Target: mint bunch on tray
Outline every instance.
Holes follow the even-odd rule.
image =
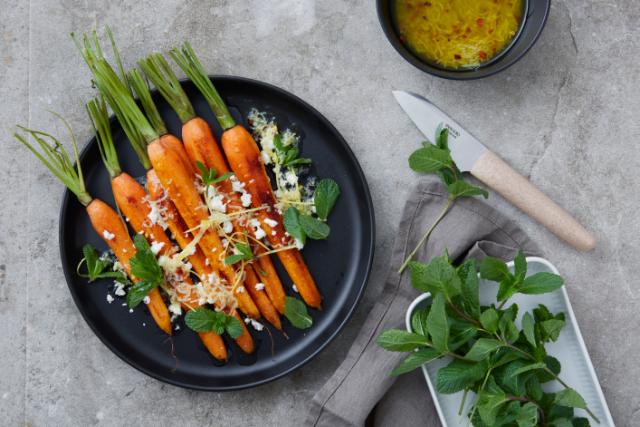
[[[475,260],[469,260],[456,267],[446,253],[426,264],[415,262],[409,264],[413,288],[431,294],[431,305],[415,311],[411,320],[412,332],[395,329],[385,331],[378,337],[378,345],[389,351],[409,352],[408,356],[391,374],[398,375],[410,371],[434,360],[447,357],[451,361],[437,372],[436,388],[439,393],[448,394],[464,391],[460,407],[461,416],[469,392],[475,393],[475,400],[467,415],[475,427],[532,427],[536,426],[579,427],[590,425],[588,419],[574,416],[575,408],[583,409],[598,423],[597,417],[591,412],[582,396],[561,379],[561,366],[559,361],[547,353],[545,345],[558,339],[565,324],[564,313],[553,313],[543,305],[522,315],[521,327],[517,327],[518,305],[509,303],[509,298],[515,294],[541,294],[554,291],[564,285],[561,276],[545,272],[526,276],[527,264],[523,254],[519,253],[515,260],[513,274],[502,260],[488,257],[479,264],[480,277],[500,283],[495,304],[487,306],[480,305],[478,271]],[[564,389],[557,392],[547,392],[543,385],[556,380]]]

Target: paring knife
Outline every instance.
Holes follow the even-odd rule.
[[[433,139],[437,128],[441,124],[449,130],[449,145],[453,159],[461,171],[467,171],[491,188],[524,212],[545,226],[557,236],[579,250],[588,251],[594,248],[596,243],[594,236],[590,233],[565,210],[547,196],[469,133],[435,105],[423,97],[403,91],[394,91],[393,94],[400,105],[418,128],[429,140]]]

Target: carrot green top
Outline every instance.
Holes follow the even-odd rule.
[[[108,113],[106,104],[103,97],[98,97],[87,102],[87,110],[93,125],[101,157],[110,177],[114,178],[122,173],[112,136]]]
[[[158,135],[163,135],[167,134],[167,128],[151,96],[148,83],[138,69],[134,68],[127,73],[127,77],[129,84],[133,89],[138,97],[147,117]]]
[[[49,133],[20,126],[17,128],[27,134],[22,136],[17,130],[13,136],[25,146],[72,192],[85,207],[92,201],[91,195],[87,192],[82,171],[75,137],[69,125],[63,118],[59,116],[68,128],[71,135],[71,139],[76,163],[75,168],[70,157],[58,139]],[[29,134],[36,142],[39,149],[33,144],[28,141]]]
[[[174,60],[197,87],[207,101],[214,113],[219,123],[224,130],[234,127],[236,124],[226,105],[208,76],[205,70],[189,43],[185,42],[180,50],[176,48],[171,49],[170,55]]]

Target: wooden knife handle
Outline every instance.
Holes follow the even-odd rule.
[[[470,172],[474,176],[496,191],[518,208],[545,226],[557,236],[579,250],[588,251],[594,249],[596,242],[594,236],[590,233],[565,210],[543,193],[524,177],[517,172],[493,152],[487,150],[476,162]]]

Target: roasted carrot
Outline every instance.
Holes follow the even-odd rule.
[[[220,175],[231,172],[207,122],[203,119],[196,116],[192,105],[175,75],[166,61],[160,54],[153,54],[139,62],[145,73],[176,112],[183,124],[182,131],[183,143],[194,170],[199,162],[208,168],[213,169]],[[267,294],[270,300],[280,313],[284,313],[285,292],[271,259],[268,255],[263,255],[259,261]],[[223,180],[215,186],[225,195],[228,201],[227,205],[230,212],[238,212],[244,210],[240,195],[233,190],[230,180]],[[233,220],[232,223],[239,236],[248,230],[237,220]],[[259,245],[254,242],[253,250],[263,252],[258,249]],[[181,158],[184,158],[184,153],[180,152]],[[181,151],[175,143],[177,151]],[[256,303],[260,309],[260,304]]]
[[[97,199],[93,199],[87,191],[85,185],[75,139],[73,136],[72,141],[76,163],[75,169],[69,156],[56,138],[50,134],[22,127],[18,128],[27,133],[38,143],[40,150],[28,142],[26,138],[16,132],[14,136],[34,154],[78,199],[81,204],[85,206],[93,227],[98,234],[113,251],[132,281],[138,281],[131,273],[129,261],[135,255],[136,250],[123,222],[117,213],[105,203]],[[149,293],[150,302],[147,306],[157,325],[168,334],[172,332],[169,312],[157,289]]]
[[[105,103],[100,99],[90,101],[87,105],[88,112],[96,132],[96,138],[99,146],[102,159],[111,177],[112,190],[116,203],[129,222],[135,232],[142,233],[150,244],[158,246],[160,255],[169,255],[173,248],[173,244],[166,234],[163,227],[151,220],[151,208],[148,197],[143,186],[127,173],[122,172],[113,141]],[[226,361],[228,356],[224,342],[220,336],[210,332],[200,332],[199,335],[203,343],[215,359]],[[181,275],[182,281],[188,285],[189,291],[189,301],[181,304],[186,311],[198,306],[198,294],[188,273]],[[171,285],[175,288],[177,284],[172,281]],[[158,292],[157,288],[153,291]]]
[[[155,170],[151,169],[147,173],[147,189],[152,200],[161,206],[165,213],[164,217],[168,227],[174,238],[183,250],[192,242],[193,238],[188,229],[172,202],[166,197]],[[200,280],[206,280],[207,277],[214,272],[213,268],[209,265],[201,249],[197,246],[194,253],[188,258]],[[241,336],[236,338],[236,342],[245,353],[252,353],[254,349],[254,342],[246,327],[236,312],[235,317],[240,320],[243,327],[243,332]]]
[[[259,148],[252,136],[243,126],[236,124],[228,109],[189,44],[185,43],[181,51],[175,49],[171,49],[171,56],[195,84],[208,102],[223,130],[222,139],[222,148],[233,171],[252,197],[252,204],[256,207],[267,206],[271,208],[267,211],[261,210],[258,214],[264,228],[275,233],[268,232],[267,237],[274,249],[278,249],[277,254],[307,305],[317,308],[321,307],[321,296],[311,275],[299,251],[295,248],[283,249],[292,245],[292,241],[285,233],[282,224],[282,218],[275,206],[276,199],[264,166],[261,161]],[[265,223],[264,219],[270,219],[278,223],[274,228],[270,227]]]
[[[249,293],[259,308],[261,313],[265,319],[279,330],[283,329],[282,328],[279,314],[268,297],[263,287],[258,286],[262,284],[264,286],[258,279],[251,265],[245,269],[245,288]]]

